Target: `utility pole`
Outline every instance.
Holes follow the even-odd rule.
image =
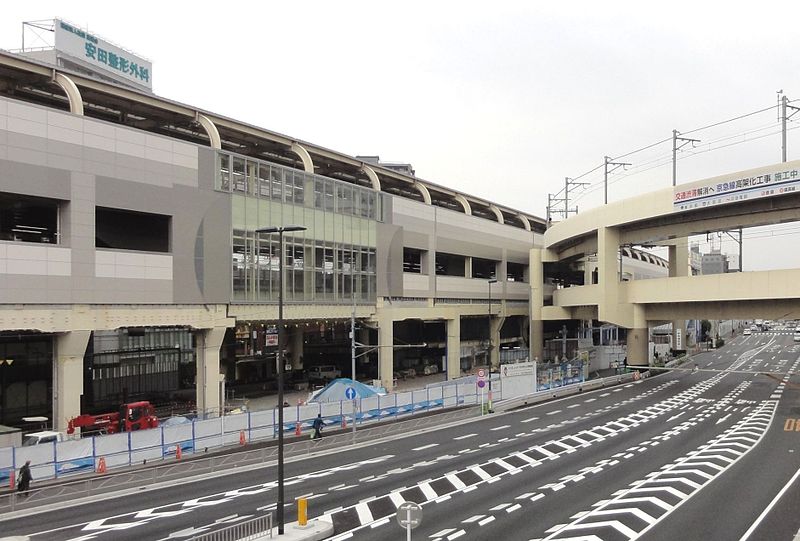
[[[692,143],[692,144],[700,142],[700,140],[681,137],[679,137],[679,132],[675,129],[673,129],[672,136],[672,185],[676,187],[676,171],[677,151],[687,144]],[[680,146],[677,142],[681,142]]]
[[[608,156],[604,156],[604,204],[608,204],[608,176],[610,172],[612,172],[620,167],[623,167],[631,165],[630,163],[615,162]],[[614,166],[610,171],[609,166]]]
[[[565,186],[564,190],[565,194],[564,199],[564,212],[565,220],[569,215],[571,213],[578,214],[578,209],[577,205],[574,209],[569,209],[569,201],[570,189],[574,190],[576,188],[587,186],[589,185],[589,183],[583,182],[579,182],[575,180],[565,176]]]
[[[800,108],[788,104],[788,97],[784,94],[782,90],[778,90],[779,116],[781,122],[782,144],[782,162],[787,162],[787,120],[789,119],[800,110]],[[787,115],[789,109],[793,111]]]

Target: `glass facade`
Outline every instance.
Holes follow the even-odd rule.
[[[233,300],[242,302],[278,302],[279,235],[254,232],[258,229],[271,226],[303,225],[307,231],[284,234],[284,301],[296,302],[350,303],[354,299],[360,302],[374,302],[376,295],[376,223],[382,220],[381,194],[370,189],[272,164],[225,153],[218,153],[217,190],[232,192],[232,282]]]

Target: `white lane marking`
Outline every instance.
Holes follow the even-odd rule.
[[[485,515],[475,515],[471,517],[462,521],[462,523],[470,523],[475,522],[485,517]],[[434,537],[436,536],[431,536]]]
[[[718,421],[714,424],[719,424],[723,422],[730,417],[731,414],[727,414],[729,415],[726,415],[717,420]]]
[[[522,507],[521,504],[516,504],[506,509],[506,513],[510,513],[515,511],[521,508]]]
[[[390,522],[390,518],[386,518],[379,520],[371,524],[371,528],[376,528],[381,526]]]
[[[495,517],[493,516],[489,516],[484,519],[478,522],[479,525],[482,526],[491,522],[495,520]]]
[[[675,415],[666,420],[668,421],[668,422],[677,418],[685,414],[687,412],[683,411],[682,412]]]
[[[476,436],[478,435],[475,433],[470,433],[472,434],[468,434],[452,438],[455,440],[461,440]]]
[[[418,451],[428,449],[440,445],[437,443],[432,443],[430,444],[415,448],[412,449],[412,451]]]
[[[600,397],[606,397],[610,395],[610,393],[603,393],[605,394],[601,394]]]
[[[589,399],[588,399],[583,402],[588,403],[598,400],[595,398],[591,398]]]
[[[561,412],[563,410],[553,410],[555,411],[548,412],[547,415],[553,415]]]
[[[746,541],[758,527],[763,520],[769,513],[771,510],[789,488],[797,479],[800,474],[800,468],[797,471],[782,489],[778,493],[750,527],[738,541]]]
[[[510,425],[504,425],[496,427],[490,429],[490,430],[495,431],[505,429],[510,427]]]
[[[526,423],[534,421],[539,419],[539,417],[533,417],[521,421],[522,423]]]
[[[579,407],[579,404],[574,404],[567,406],[568,409],[571,408]]]
[[[457,538],[461,537],[466,534],[466,531],[462,529],[454,533],[449,535],[447,538],[449,540],[457,539]]]

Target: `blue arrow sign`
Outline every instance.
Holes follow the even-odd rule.
[[[351,400],[355,399],[357,395],[356,390],[352,387],[347,387],[345,393],[346,398],[350,400]]]

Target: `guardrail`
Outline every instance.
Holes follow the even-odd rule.
[[[187,541],[249,541],[266,537],[272,538],[272,514],[270,514],[252,519],[232,525],[222,529],[192,537]]]

